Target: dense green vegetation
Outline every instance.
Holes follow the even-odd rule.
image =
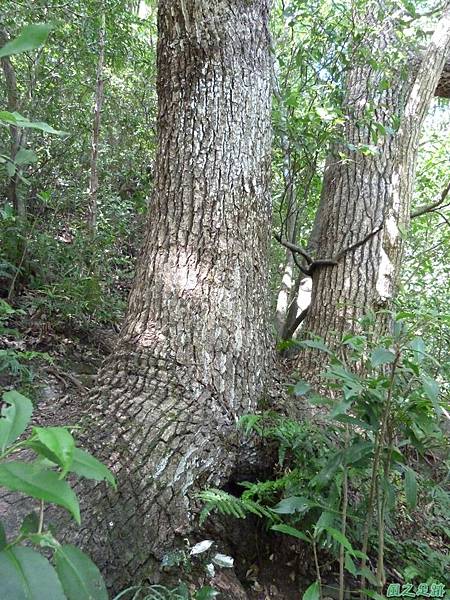
[[[404,246],[400,272],[392,274],[397,294],[384,308],[360,307],[365,316],[337,334],[335,345],[289,326],[289,308],[305,281],[305,268],[322,256],[315,233],[315,220],[326,191],[323,182],[330,148],[340,148],[339,163],[376,162],[401,129],[401,120],[387,124],[382,115],[384,96],[399,78],[409,78],[411,51],[424,50],[445,7],[420,1],[397,3],[395,44],[370,51],[364,42],[375,30],[365,11],[369,2],[275,1],[271,11],[273,74],[271,193],[273,214],[267,277],[270,282],[270,342],[277,351],[277,397],[257,399],[258,409],[235,419],[238,438],[267,452],[265,475],[217,487],[205,483],[194,495],[199,528],[165,551],[157,576],[129,582],[126,589],[110,591],[89,555],[66,541],[66,524],[54,529],[43,513],[48,504],[64,507],[79,525],[78,487],[70,473],[116,486],[114,457],[106,466],[75,444],[78,431],[89,448],[74,408],[64,420],[67,398],[82,398],[83,414],[89,413],[88,388],[95,399],[96,386],[80,365],[99,365],[117,341],[155,193],[158,115],[157,92],[157,2],[36,0],[32,3],[4,0],[0,23],[0,377],[0,600],[44,599],[101,600],[110,597],[141,600],[242,598],[218,584],[221,573],[234,572],[248,597],[310,600],[395,597],[395,584],[425,597],[443,598],[450,571],[449,425],[450,421],[450,214],[449,210],[450,120],[449,98],[434,98],[421,131],[409,224],[397,227]],[[380,102],[368,101],[357,123],[368,135],[357,147],[344,137],[351,120],[346,105],[348,76],[355,65],[369,66],[378,79]],[[238,527],[244,518],[265,549],[252,554],[209,533]],[[36,507],[11,534],[16,508],[1,503],[4,490],[26,494]],[[296,357],[307,351],[320,358],[321,374],[309,377]],[[277,580],[277,569],[288,561],[292,581]],[[380,8],[380,22],[389,13],[389,1]],[[293,314],[294,321],[304,307],[299,299]],[[285,242],[297,248],[292,254]]]

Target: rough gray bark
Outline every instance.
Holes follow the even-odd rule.
[[[241,414],[254,410],[264,392],[271,361],[268,319],[268,245],[271,213],[269,196],[271,73],[267,2],[242,0],[161,0],[158,17],[158,142],[155,189],[151,203],[146,238],[118,347],[99,374],[96,392],[87,408],[91,418],[85,437],[90,448],[111,466],[118,479],[118,494],[101,485],[89,486],[84,494],[82,529],[76,532],[77,541],[89,551],[115,590],[144,576],[156,577],[147,570],[178,540],[190,533],[195,524],[194,494],[203,487],[225,485],[245,453],[235,424]]]
[[[356,65],[349,71],[344,109],[347,119],[342,132],[342,143],[334,145],[326,165],[322,201],[317,217],[320,229],[319,240],[320,258],[341,257],[332,264],[317,266],[313,272],[313,287],[311,303],[303,328],[304,335],[315,334],[331,343],[345,331],[354,330],[356,320],[369,310],[388,308],[395,292],[402,255],[402,239],[399,230],[408,226],[412,191],[419,138],[421,127],[439,80],[450,45],[450,17],[448,7],[438,24],[418,69],[406,77],[393,77],[387,90],[381,83],[383,72],[365,63]],[[393,49],[395,42],[395,22],[388,19],[382,29],[366,40],[372,53],[385,54]],[[374,153],[364,154],[364,146],[375,144],[364,112],[371,103],[375,107],[373,119],[386,128],[392,127],[397,119],[398,127],[395,133],[382,136],[378,141]],[[300,357],[303,374],[313,377],[317,367],[315,353],[304,353]],[[369,8],[369,14],[376,14],[374,9],[383,5],[377,2]],[[352,250],[345,250],[357,244]]]

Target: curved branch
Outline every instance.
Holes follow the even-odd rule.
[[[410,218],[412,219],[427,213],[432,212],[443,204],[450,191],[450,180],[447,185],[441,193],[440,198],[431,204],[420,207],[415,211],[411,212]]]
[[[274,234],[275,239],[282,245],[291,250],[296,265],[305,275],[312,276],[314,269],[325,266],[336,266],[341,258],[351,251],[363,245],[371,238],[382,230],[385,224],[381,224],[380,226],[373,230],[360,240],[337,253],[333,258],[314,259],[300,247],[282,239],[280,235]],[[300,254],[308,262],[308,268],[303,267],[299,262],[297,258],[296,254]]]

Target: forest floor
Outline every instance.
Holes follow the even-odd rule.
[[[21,316],[15,326],[21,333],[20,337],[0,335],[0,348],[21,352],[33,352],[40,353],[27,364],[31,375],[23,378],[17,387],[17,376],[0,373],[0,386],[9,388],[13,385],[24,394],[29,396],[36,405],[35,422],[50,425],[76,424],[83,409],[82,404],[88,401],[88,392],[95,384],[95,376],[103,361],[113,349],[118,334],[114,329],[97,327],[80,330],[58,330],[43,316]],[[289,543],[284,536],[277,536],[278,540],[269,539],[260,522],[250,520],[246,525],[240,521],[236,530],[239,538],[236,545],[235,563],[237,575],[221,570],[216,576],[214,583],[220,589],[228,589],[233,598],[239,598],[238,589],[242,590],[242,600],[298,600],[305,589],[314,578],[313,561],[310,549],[301,543]],[[415,520],[399,520],[399,535],[425,540],[434,551],[447,552],[445,539],[427,533],[428,519],[424,511],[418,512]],[[324,583],[331,585],[325,588],[324,599],[337,597],[334,587],[337,582],[336,565],[324,555]],[[18,518],[11,514],[10,505],[0,500],[0,517],[10,530],[19,526]],[[396,579],[396,565],[387,563],[386,568],[391,577]],[[241,543],[247,533],[249,542]],[[222,596],[226,600],[226,591]],[[64,412],[59,409],[64,405]]]

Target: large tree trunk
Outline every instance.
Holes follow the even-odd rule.
[[[320,228],[318,248],[320,258],[335,258],[335,264],[319,265],[313,270],[313,287],[311,304],[303,328],[304,335],[314,334],[331,343],[345,331],[355,330],[356,320],[369,310],[388,309],[396,288],[402,253],[401,229],[408,227],[412,190],[419,138],[421,127],[440,77],[450,43],[450,17],[448,9],[438,25],[418,70],[402,77],[400,71],[385,86],[383,70],[375,69],[365,61],[352,67],[348,76],[344,111],[347,117],[342,134],[342,142],[334,146],[326,164],[322,201],[317,217]],[[395,22],[388,18],[384,26],[365,41],[373,56],[392,52],[395,44]],[[375,150],[373,133],[367,123],[367,107],[375,106],[372,121],[377,121],[387,132],[378,139]],[[309,377],[315,377],[317,355],[305,352],[301,356],[302,372]],[[374,8],[381,5],[376,1],[367,14],[377,14]],[[398,130],[389,133],[397,120]]]
[[[191,532],[195,522],[193,495],[206,486],[223,486],[245,456],[235,423],[241,414],[254,410],[265,389],[271,362],[271,344],[268,335],[268,243],[270,232],[270,148],[271,60],[269,52],[268,3],[264,0],[197,0],[187,3],[182,0],[160,0],[158,22],[158,143],[155,190],[151,203],[146,238],[118,347],[99,375],[96,393],[87,409],[91,417],[85,440],[98,456],[106,460],[118,477],[118,494],[105,490],[104,484],[95,486],[85,495],[83,528],[78,533],[78,541],[88,550],[105,573],[113,589],[139,579],[170,545]]]

